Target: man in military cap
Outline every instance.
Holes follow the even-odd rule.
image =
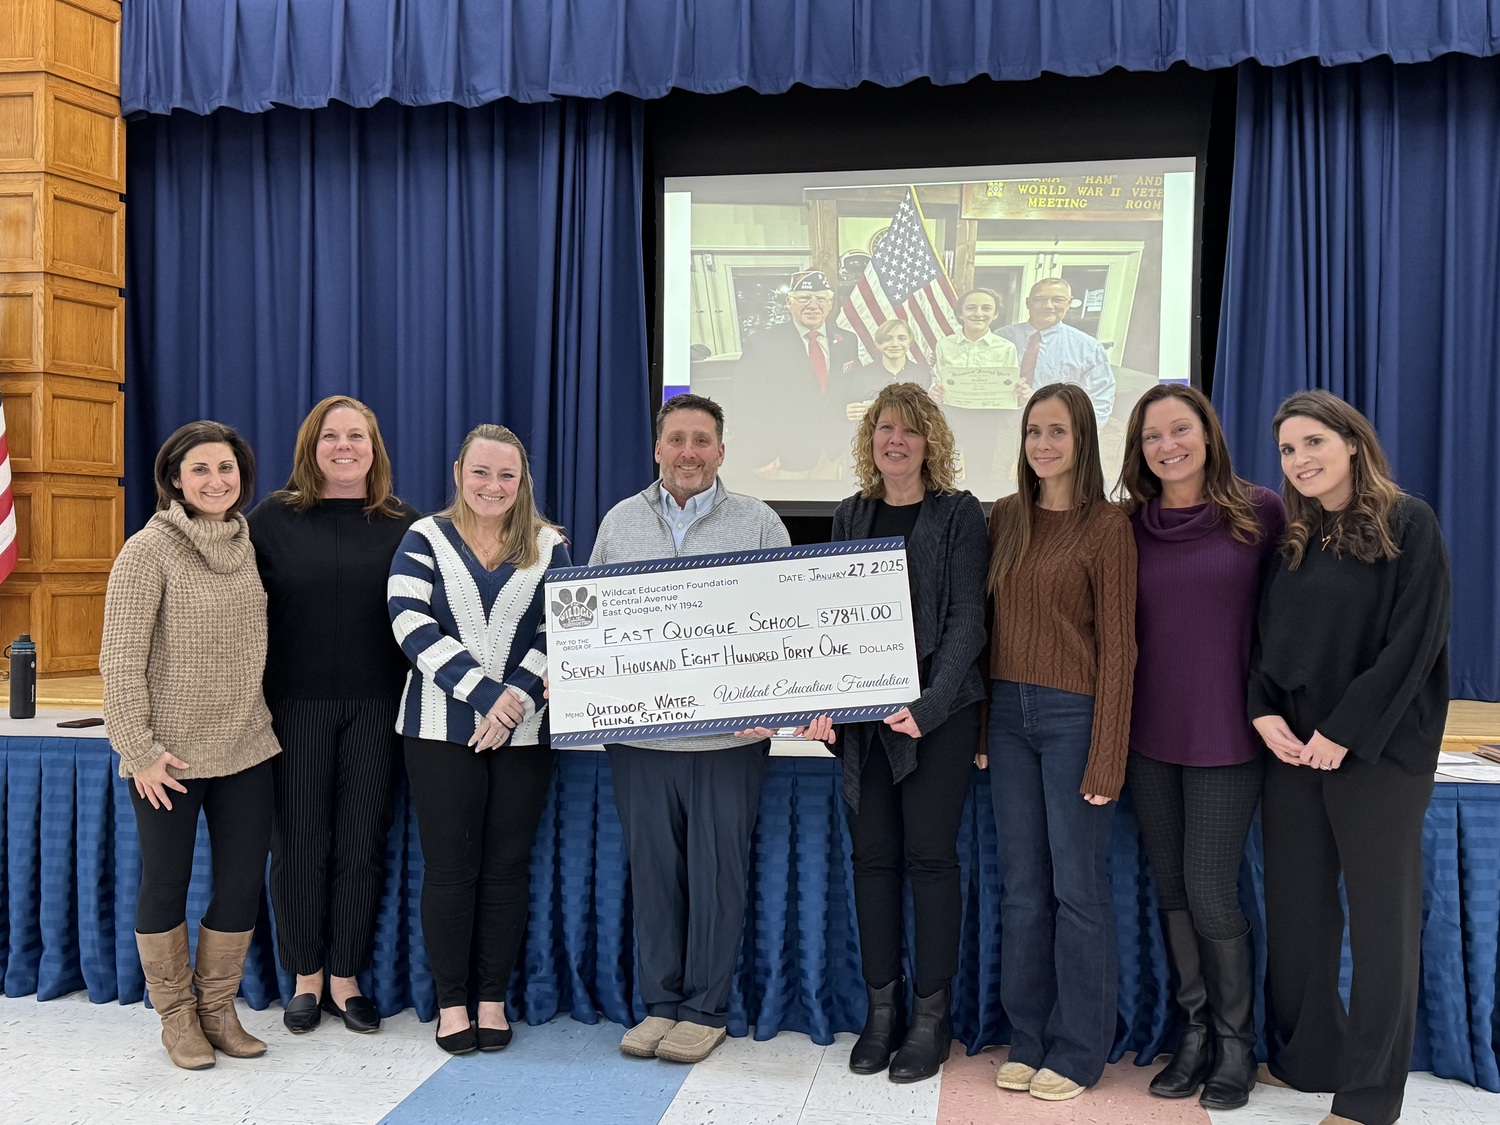
[[[848,402],[861,397],[849,382],[859,367],[857,340],[853,332],[836,325],[834,288],[823,271],[811,270],[793,274],[785,299],[790,318],[753,334],[745,341],[736,376],[737,422],[747,428],[737,432],[737,456],[763,477],[779,479],[837,479],[848,454],[852,429],[844,411]]]

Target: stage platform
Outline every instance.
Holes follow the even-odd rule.
[[[1450,707],[1443,749],[1457,752],[1470,751],[1478,745],[1500,745],[1500,704],[1466,700],[1454,700]],[[38,682],[38,707],[96,712],[102,706],[103,690],[102,677],[95,675],[46,678]]]

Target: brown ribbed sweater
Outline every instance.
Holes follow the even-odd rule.
[[[991,677],[1094,696],[1095,700],[1092,744],[1080,792],[1117,798],[1125,777],[1136,652],[1135,631],[1136,551],[1129,519],[1113,504],[1099,503],[1078,523],[1074,513],[1036,509],[1031,542],[1022,563],[1008,574],[997,596],[991,641]],[[991,512],[990,533],[993,550],[1003,506],[1019,502],[1012,495],[997,502]]]
[[[169,770],[177,778],[221,777],[243,771],[280,752],[261,689],[267,646],[266,602],[243,515],[222,522],[193,519],[176,502],[127,541],[112,568],[107,587],[100,668],[104,682],[104,710],[108,739],[121,758],[120,775],[128,778],[169,750],[189,767]]]

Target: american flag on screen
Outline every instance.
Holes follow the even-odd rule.
[[[913,330],[913,347],[929,365],[935,362],[937,340],[955,332],[959,323],[956,310],[957,294],[927,235],[914,189],[909,187],[887,231],[865,271],[842,306],[841,319],[859,337],[871,358],[877,355],[873,339],[874,331],[889,318],[903,319]]]
[[[10,460],[5,430],[3,408],[0,408],[0,583],[12,573],[17,561],[16,521],[14,509]]]

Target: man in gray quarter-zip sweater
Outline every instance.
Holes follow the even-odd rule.
[[[622,1053],[681,1062],[701,1062],[724,1040],[729,992],[743,925],[749,851],[770,744],[733,735],[709,735],[608,745],[617,806],[629,854],[640,972],[639,987],[648,1017],[623,1036]],[[685,393],[668,400],[657,413],[655,455],[662,479],[613,507],[601,523],[589,565],[616,564],[682,556],[789,546],[789,536],[779,517],[760,499],[731,492],[716,480],[724,457],[722,409],[710,399]]]

